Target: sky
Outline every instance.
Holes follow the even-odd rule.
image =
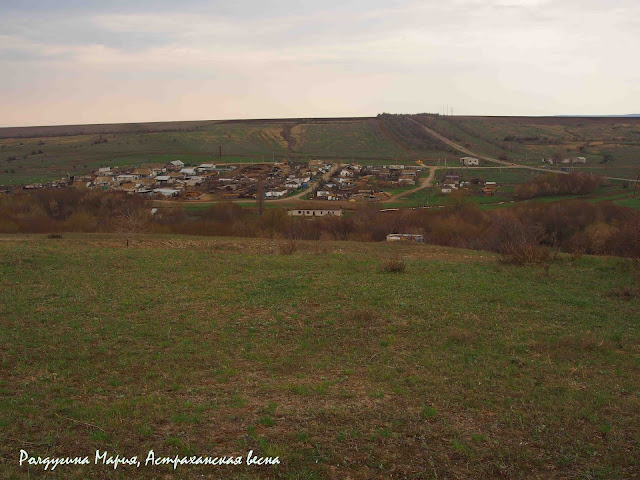
[[[0,126],[14,126],[251,118],[373,116],[379,113],[453,113],[457,115],[510,115],[617,114],[640,113],[640,64],[637,60],[637,48],[640,43],[640,2],[636,0],[326,0],[313,2],[289,0],[176,1],[122,0],[0,0]]]

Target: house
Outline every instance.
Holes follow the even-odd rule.
[[[413,175],[407,175],[403,174],[398,178],[398,183],[401,183],[405,185],[414,185],[416,184],[415,177],[416,179],[415,174]]]
[[[116,178],[118,182],[131,182],[139,179],[139,175],[125,174],[121,174],[123,175],[118,175]]]
[[[98,169],[98,173],[103,175],[108,174],[111,172],[111,167],[102,167]]]
[[[168,175],[163,175],[161,176],[157,176],[155,179],[158,184],[164,184],[169,183],[172,179],[172,177]]]
[[[103,186],[114,183],[114,178],[109,176],[98,176],[93,181],[94,185],[99,186]]]
[[[192,176],[186,181],[186,185],[189,186],[197,186],[201,185],[204,181],[204,178],[199,176]]]
[[[184,175],[185,177],[189,177],[196,176],[196,169],[194,168],[183,168],[178,172]]]
[[[335,193],[331,192],[326,198],[331,201],[336,201],[343,200],[347,198],[347,195],[343,193]]]
[[[156,194],[163,196],[170,197],[174,197],[179,195],[180,191],[176,189],[164,188],[155,188],[157,189],[153,189],[153,193]]]
[[[485,196],[494,196],[497,190],[497,186],[496,182],[485,182],[484,189],[483,187],[482,191]]]
[[[465,166],[477,166],[479,165],[479,161],[477,158],[473,157],[463,157],[461,158],[460,159],[460,163]]]
[[[219,171],[231,171],[235,170],[236,167],[232,165],[218,165],[214,167],[214,170]]]
[[[302,188],[302,182],[297,179],[293,179],[295,180],[291,180],[286,183],[285,182],[285,187],[289,189],[296,190]]]
[[[157,175],[161,175],[167,171],[166,167],[163,165],[153,165],[149,167],[152,172],[152,175],[157,176]]]
[[[341,217],[343,212],[342,213],[342,209],[313,209],[305,210],[299,209],[301,210],[289,210],[288,213],[289,216],[300,216],[313,217],[332,216],[336,216]]]
[[[142,178],[137,181],[141,186],[148,187],[152,187],[155,182],[154,178],[148,177],[144,177],[146,178]]]
[[[586,164],[587,162],[587,161],[586,157],[573,157],[572,159],[572,163],[581,163]]]
[[[424,238],[423,235],[415,234],[401,234],[395,233],[387,235],[386,240],[389,241],[407,241],[424,242]]]
[[[184,168],[184,163],[180,160],[173,160],[175,161],[171,161],[167,166],[167,169],[174,171],[178,171]]]
[[[197,167],[198,171],[203,172],[211,172],[215,171],[216,167],[216,165],[212,163],[204,163]]]
[[[122,184],[121,183],[120,188],[121,190],[129,193],[133,193],[137,191],[137,189],[139,186],[139,184],[135,182],[126,182]]]
[[[282,190],[277,190],[269,191],[264,194],[266,198],[279,198],[284,196],[288,194],[288,190],[284,189]]]
[[[135,168],[132,173],[133,175],[137,175],[140,177],[148,177],[153,175],[153,173],[151,169],[147,168]]]

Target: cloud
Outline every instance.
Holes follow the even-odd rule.
[[[248,116],[315,115],[367,115],[383,111],[437,111],[442,103],[458,104],[457,113],[494,114],[549,114],[584,111],[585,105],[598,106],[598,113],[621,113],[638,108],[633,106],[640,70],[625,48],[639,42],[640,3],[628,0],[607,3],[590,0],[474,0],[395,2],[361,0],[301,5],[283,1],[217,3],[187,2],[176,7],[168,1],[152,9],[147,1],[109,9],[103,3],[79,2],[61,7],[27,11],[14,7],[3,13],[4,22],[0,42],[0,68],[10,74],[0,78],[0,101],[13,107],[3,122],[40,123],[59,112],[66,123],[76,117],[98,122],[122,113],[122,121]],[[111,113],[104,108],[116,101],[128,105]],[[41,105],[26,102],[27,97],[39,99]]]

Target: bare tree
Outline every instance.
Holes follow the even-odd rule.
[[[258,215],[261,216],[264,212],[264,182],[263,180],[259,180],[257,184],[257,190],[256,194],[257,206]]]
[[[122,236],[125,240],[127,248],[129,245],[134,235],[147,231],[151,220],[151,212],[149,208],[143,205],[139,206],[138,205],[134,206],[128,205],[118,213],[116,227],[116,232]]]

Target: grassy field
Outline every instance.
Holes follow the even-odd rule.
[[[190,165],[211,161],[226,163],[271,161],[287,158],[305,161],[311,158],[367,164],[415,163],[419,158],[427,165],[441,164],[445,161],[456,164],[460,155],[422,132],[428,139],[416,137],[415,131],[396,130],[391,134],[380,117],[349,119],[311,119],[181,122],[157,124],[11,128],[0,128],[0,185],[12,185],[58,179],[68,174],[83,174],[102,166],[128,166],[166,162],[179,159]],[[564,156],[585,156],[589,162],[579,169],[618,178],[636,178],[640,169],[640,120],[636,118],[466,117],[413,116],[413,118],[477,153],[506,158],[515,162],[532,166],[541,166],[541,157]],[[516,182],[527,176],[524,170],[513,172],[503,169],[498,175],[487,170],[484,174],[499,177],[508,177],[504,183]]]
[[[517,163],[539,166],[542,158],[552,157],[556,153],[563,157],[580,156],[586,157],[588,161],[586,169],[598,173],[604,174],[604,166],[601,162],[608,156],[606,167],[606,175],[627,178],[636,178],[640,169],[640,119],[631,117],[623,118],[551,117],[419,117],[424,124],[457,141],[464,144],[474,151],[498,157],[503,155]]]
[[[140,131],[122,126],[105,126],[101,128],[65,127],[13,129],[0,129],[0,186],[57,179],[69,173],[78,174],[103,166],[118,166],[167,162],[178,158],[188,164],[197,164],[208,161],[229,162],[245,162],[281,160],[286,157],[299,159],[324,158],[348,162],[352,160],[372,164],[396,163],[400,159],[412,161],[418,158],[438,158],[444,154],[437,150],[425,152],[407,152],[390,136],[381,130],[378,118],[350,120],[267,121],[225,122],[199,122],[188,124],[181,130],[179,122],[166,126],[174,129],[154,131],[148,124],[140,125]],[[221,146],[223,157],[219,157]]]
[[[2,479],[43,477],[42,467],[18,467],[20,448],[32,455],[94,455],[95,449],[145,459],[150,448],[158,455],[245,455],[250,449],[262,456],[279,456],[280,466],[170,467],[59,466],[48,478],[198,478],[201,474],[227,478],[541,478],[631,479],[640,477],[640,348],[639,299],[619,293],[634,280],[627,260],[613,258],[563,257],[545,268],[502,265],[492,254],[422,245],[325,242],[299,242],[295,255],[281,255],[278,240],[149,236],[138,238],[130,249],[115,235],[65,235],[61,240],[40,236],[0,236],[0,362],[0,441]],[[380,266],[396,256],[405,260],[407,271],[387,274]]]

